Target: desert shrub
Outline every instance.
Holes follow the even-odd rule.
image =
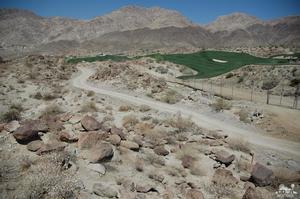
[[[146,158],[146,162],[147,160],[150,164],[155,166],[156,165],[164,166],[165,165],[165,161],[163,157],[158,155],[154,153],[147,153]]]
[[[230,138],[229,140],[228,138],[228,143],[230,148],[237,151],[241,151],[246,153],[250,153],[251,152],[250,147],[248,142],[241,138]]]
[[[29,71],[28,78],[28,79],[33,80],[37,79],[38,75],[39,77],[39,72],[37,71],[31,71],[30,73]]]
[[[15,120],[20,120],[21,118],[21,112],[23,111],[23,107],[19,104],[12,104],[9,108],[7,112],[5,112],[2,116],[2,120],[8,122]]]
[[[128,112],[126,111],[132,110],[132,107],[128,105],[122,105],[119,107],[119,111],[124,112]]]
[[[244,81],[244,77],[242,76],[241,75],[238,79],[237,83],[242,83]]]
[[[98,109],[95,103],[96,102],[89,101],[91,102],[87,102],[81,106],[80,112],[84,113],[89,112],[94,112],[98,111]]]
[[[233,77],[234,75],[234,74],[230,72],[231,73],[226,74],[225,78],[227,79]]]
[[[55,104],[51,104],[53,105],[49,105],[46,107],[45,108],[41,113],[41,117],[40,115],[41,118],[46,118],[58,115],[59,114],[63,113],[63,111],[61,107]]]
[[[151,107],[147,105],[142,105],[139,107],[139,111],[142,112],[146,112],[152,109],[151,108]]]
[[[131,114],[129,115],[127,115],[123,117],[122,122],[123,126],[126,128],[133,128],[139,121],[135,115]]]
[[[250,121],[248,116],[248,112],[245,110],[243,109],[238,112],[239,120],[245,123],[249,123]]]
[[[40,92],[36,92],[38,93],[35,93],[32,97],[39,100],[43,98],[42,94]]]
[[[299,83],[300,85],[300,78],[295,78],[291,80],[290,79],[290,84],[288,84],[292,87],[296,87]]]
[[[160,67],[157,67],[155,71],[161,73],[162,74],[166,74],[168,71],[168,69],[162,66],[158,66]]]
[[[43,100],[48,101],[53,100],[57,98],[58,97],[50,92],[47,92],[43,94],[42,97]]]
[[[90,97],[95,95],[95,92],[93,91],[88,91],[87,96]]]
[[[75,171],[66,169],[63,168],[63,163],[57,153],[52,153],[42,157],[37,163],[30,167],[29,173],[26,179],[26,191],[25,195],[29,198],[75,198],[79,190],[83,188],[82,182],[77,179],[75,175]]]
[[[277,86],[278,84],[278,82],[273,80],[266,80],[265,82],[264,80],[261,88],[264,90],[269,90]]]
[[[166,103],[170,104],[174,104],[179,101],[183,98],[182,95],[181,95],[177,92],[174,90],[168,89],[168,90],[163,92],[162,96],[160,97],[160,101],[166,102]]]
[[[179,113],[168,119],[164,122],[174,128],[177,128],[180,132],[192,130],[193,131],[196,127],[195,123],[192,121],[190,117],[188,118],[183,118],[180,113]]]
[[[21,84],[25,83],[25,80],[21,79],[18,79],[17,83]]]
[[[210,105],[215,111],[219,112],[225,110],[230,110],[232,106],[231,103],[230,103],[227,101],[221,98],[218,98],[215,102]]]

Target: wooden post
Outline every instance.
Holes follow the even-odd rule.
[[[232,98],[233,100],[233,95],[234,87],[232,83],[232,91],[231,96],[232,94]]]
[[[284,88],[284,85],[282,85],[281,93],[280,100],[280,105],[282,105],[282,100]]]
[[[269,100],[270,90],[267,90],[267,102],[265,103],[269,104]]]
[[[222,92],[223,84],[223,79],[221,79],[220,90],[220,96],[222,96]]]
[[[211,94],[213,92],[212,85],[212,79],[210,82],[210,86]]]
[[[294,103],[293,104],[293,108],[296,109],[297,109],[298,104],[297,106],[298,102],[298,96],[300,92],[300,84],[297,84],[297,87],[294,95],[295,95]]]

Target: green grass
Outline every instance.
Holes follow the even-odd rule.
[[[76,64],[77,63],[85,61],[86,62],[104,61],[110,60],[118,62],[123,61],[125,61],[131,59],[126,56],[116,55],[105,55],[103,56],[99,56],[83,57],[75,57],[69,58],[65,61],[68,63]]]
[[[178,77],[183,79],[196,78],[208,78],[217,76],[228,72],[246,65],[254,64],[255,65],[262,65],[264,64],[269,65],[288,64],[290,60],[283,59],[263,58],[257,57],[244,53],[240,53],[220,51],[202,51],[194,53],[186,54],[155,54],[144,56],[146,57],[151,57],[155,59],[159,62],[162,61],[167,61],[194,69],[198,72],[197,75],[184,76]],[[69,63],[76,63],[84,61],[88,62],[103,61],[111,60],[116,62],[141,58],[143,56],[139,56],[131,58],[126,56],[118,55],[106,55],[102,56],[86,57],[82,57],[68,58],[66,61]],[[222,63],[214,62],[213,59],[228,61],[226,63]],[[299,57],[300,53],[295,54]]]
[[[194,78],[208,78],[220,75],[241,67],[246,65],[253,64],[257,65],[264,64],[272,65],[281,64],[287,64],[289,60],[281,59],[263,58],[257,57],[244,53],[239,53],[219,51],[202,51],[197,53],[185,54],[156,54],[148,55],[153,58],[159,61],[168,61],[177,64],[183,65],[195,70],[199,73],[194,76],[184,76],[178,77],[183,79]],[[215,62],[211,59],[215,59],[227,61],[226,63],[221,63]]]

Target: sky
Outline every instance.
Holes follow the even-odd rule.
[[[77,19],[90,19],[102,15],[110,13],[112,11],[124,6],[133,5],[148,7],[158,6],[163,8],[177,10],[194,23],[205,24],[212,22],[219,16],[229,14],[235,12],[242,12],[259,18],[263,20],[275,19],[283,16],[300,15],[300,0],[0,0],[0,8],[20,8],[30,10],[41,16],[47,17],[54,16],[59,16]]]

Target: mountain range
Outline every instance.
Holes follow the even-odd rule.
[[[233,13],[229,15],[219,17],[213,22],[207,25],[200,25],[192,22],[178,12],[157,7],[150,8],[146,8],[135,6],[126,6],[112,12],[103,16],[96,17],[90,20],[79,20],[60,17],[42,17],[37,15],[30,11],[17,9],[0,9],[0,56],[19,55],[31,53],[70,54],[101,52],[122,53],[128,51],[134,51],[142,49],[149,50],[175,48],[212,48],[253,46],[282,45],[289,47],[300,47],[300,16],[291,16],[269,21],[263,21],[255,17],[240,13]]]

